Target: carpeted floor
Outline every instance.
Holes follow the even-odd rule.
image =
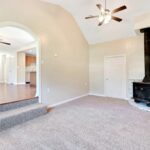
[[[0,132],[0,150],[150,150],[150,112],[145,112],[138,109],[134,107],[129,105],[127,101],[89,96],[88,96],[56,108],[52,110],[49,114],[28,122],[15,127],[6,131]]]

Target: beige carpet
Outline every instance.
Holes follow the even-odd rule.
[[[72,102],[54,109],[47,115],[36,119],[3,132],[0,132],[0,150],[150,150],[150,112],[145,112],[138,109],[134,107],[129,105],[128,102],[121,100],[101,98],[92,96],[89,96]]]

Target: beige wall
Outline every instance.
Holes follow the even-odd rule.
[[[120,55],[126,55],[127,59],[127,96],[129,93],[129,82],[135,79],[136,80],[143,79],[144,73],[144,39],[143,35],[139,35],[141,36],[138,36],[126,39],[116,41],[108,42],[100,44],[91,45],[90,48],[90,93],[95,94],[104,95],[104,58],[105,56]]]
[[[73,97],[79,96],[88,92],[88,49],[89,47],[73,17],[66,11],[58,6],[51,4],[44,3],[37,0],[0,0],[0,23],[7,22],[15,22],[23,25],[30,29],[41,41],[41,54],[42,64],[41,68],[42,72],[41,76],[42,80],[42,102],[49,104],[54,104]]]

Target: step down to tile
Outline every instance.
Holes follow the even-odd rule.
[[[38,97],[34,97],[36,98],[33,98],[25,100],[14,102],[10,103],[0,104],[0,112],[6,111],[18,108],[33,104],[38,103]]]
[[[0,131],[1,131],[14,126],[25,122],[33,119],[42,115],[46,114],[47,112],[47,107],[45,105],[41,104],[34,104],[27,106],[16,109],[3,112],[0,112]]]

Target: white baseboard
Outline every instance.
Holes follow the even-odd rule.
[[[89,95],[94,96],[102,97],[106,97],[107,96],[95,93],[89,93]],[[130,98],[123,98],[111,97],[113,98],[126,100],[128,101],[132,99]]]
[[[16,85],[25,85],[27,83],[13,83]]]
[[[72,101],[74,101],[80,98],[90,95],[90,96],[94,96],[105,97],[105,95],[98,94],[94,93],[89,93],[82,95],[72,98],[59,102],[55,104],[49,105],[48,104],[48,108],[51,108],[56,107],[60,105],[62,105],[66,103],[68,103]],[[125,100],[129,100],[129,98],[125,98]]]
[[[65,100],[61,102],[55,103],[57,104],[49,105],[48,108],[52,108],[63,104],[68,103],[70,102],[78,99],[89,95],[90,94],[85,94],[83,95],[82,95],[72,98]]]
[[[101,94],[93,93],[89,93],[90,96],[94,96],[105,97],[105,95]]]
[[[129,101],[133,99],[131,98],[125,98],[125,100]]]

